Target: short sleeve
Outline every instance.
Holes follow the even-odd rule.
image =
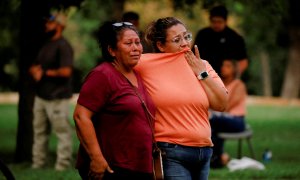
[[[110,92],[110,86],[108,82],[108,79],[106,75],[99,71],[93,70],[94,71],[90,72],[85,81],[81,89],[77,103],[85,107],[94,112],[98,112],[105,104],[108,100]]]
[[[73,66],[73,50],[70,44],[65,40],[63,40],[60,44],[59,49],[60,63],[60,67]]]
[[[236,60],[241,60],[247,58],[246,46],[243,38],[239,35],[237,35],[236,40]]]

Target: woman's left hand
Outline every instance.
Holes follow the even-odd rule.
[[[212,109],[216,111],[224,111],[227,105],[227,94],[226,89],[221,86],[215,82],[215,80],[209,76],[204,80],[200,81],[207,95],[209,102],[211,110]],[[200,57],[199,51],[197,46],[195,44],[195,56],[192,51],[188,51],[185,53],[185,57],[188,63],[196,76],[197,76],[202,72],[206,71],[206,66],[204,62]]]
[[[204,62],[203,61],[200,57],[200,55],[197,45],[194,46],[195,50],[195,56],[194,54],[191,50],[186,52],[185,53],[185,57],[188,63],[195,74],[196,76],[201,72],[206,71],[206,67]]]

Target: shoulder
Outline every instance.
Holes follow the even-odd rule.
[[[241,38],[242,40],[242,36],[237,32],[231,28],[227,27],[225,29],[225,33],[229,36],[236,38]]]
[[[62,45],[65,44],[70,44],[67,39],[66,39],[63,37],[60,38],[56,41],[57,43]]]
[[[103,81],[101,80],[106,79],[114,74],[112,68],[110,64],[106,62],[104,62],[102,63],[91,70],[87,76],[86,75],[86,80],[91,79],[93,79],[97,81]]]
[[[237,90],[238,89],[239,89],[243,91],[246,91],[246,87],[245,83],[241,80],[240,79],[236,79],[231,83],[234,83]]]
[[[197,34],[197,36],[202,36],[207,34],[211,34],[212,33],[212,29],[209,27],[205,27],[207,28],[200,29]]]
[[[207,33],[212,31],[213,30],[209,27],[207,27],[200,29],[199,32],[203,33]]]
[[[63,48],[66,47],[71,47],[71,44],[68,42],[70,41],[68,41],[63,37],[59,39],[55,42],[59,45],[57,46],[59,46]]]
[[[93,69],[92,70],[91,72],[98,74],[101,74],[109,76],[113,74],[115,74],[113,70],[114,69],[110,63],[106,62],[102,62],[102,63],[98,65]]]

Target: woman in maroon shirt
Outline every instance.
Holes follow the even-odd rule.
[[[152,179],[152,134],[150,126],[153,123],[147,119],[147,115],[142,106],[141,99],[144,101],[150,112],[154,115],[155,109],[139,75],[132,69],[139,61],[143,49],[138,35],[137,31],[131,23],[125,22],[117,23],[105,23],[100,29],[98,35],[98,40],[105,61],[91,71],[86,78],[81,90],[74,113],[74,117],[78,137],[80,141],[80,146],[78,154],[77,165],[80,175],[84,179]]]

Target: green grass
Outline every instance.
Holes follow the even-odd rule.
[[[0,158],[7,163],[9,167],[15,176],[16,180],[38,180],[42,179],[57,180],[79,180],[80,178],[76,169],[75,168],[71,168],[63,172],[58,172],[54,170],[54,166],[56,155],[56,146],[57,140],[54,134],[51,134],[49,146],[49,153],[47,166],[43,169],[34,170],[30,168],[31,166],[30,162],[17,164],[13,164],[13,159],[16,142],[17,122],[17,106],[12,104],[6,105],[0,104]],[[74,154],[73,152],[74,165],[75,163],[76,155],[79,142],[78,142],[74,129],[73,138],[73,148]],[[0,180],[5,179],[0,172]],[[75,122],[71,121],[73,126]],[[72,108],[70,112],[73,112],[73,108]]]
[[[254,131],[254,135],[252,141],[257,160],[261,161],[263,152],[267,148],[271,149],[273,156],[272,161],[266,165],[266,170],[261,171],[253,170],[247,170],[231,172],[226,168],[219,170],[211,170],[210,179],[300,179],[300,157],[299,153],[300,149],[300,107],[258,106],[248,106],[248,112],[247,121],[251,126]],[[225,147],[226,151],[233,157],[236,157],[237,149],[237,141],[227,141]],[[243,148],[243,155],[249,156],[248,148],[244,141]]]
[[[249,106],[247,120],[254,131],[254,136],[252,140],[257,160],[261,161],[261,157],[264,150],[267,148],[271,149],[273,156],[272,161],[266,165],[266,170],[261,171],[255,170],[247,170],[231,172],[226,168],[218,170],[211,170],[210,175],[210,179],[300,179],[300,107],[258,106]],[[80,179],[76,169],[71,169],[64,172],[57,172],[53,169],[55,158],[56,139],[54,135],[51,136],[50,143],[49,164],[45,169],[37,170],[32,170],[29,163],[13,164],[12,159],[15,146],[17,123],[17,109],[16,105],[0,105],[0,157],[6,161],[17,179],[24,180],[47,179],[63,179],[61,180],[70,179]],[[237,149],[237,141],[227,141],[225,148],[231,157],[235,157]],[[78,141],[74,131],[74,160],[76,156],[76,150],[78,146]],[[248,148],[244,142],[243,147],[243,155],[249,156]],[[5,178],[3,178],[0,173],[0,180]]]

